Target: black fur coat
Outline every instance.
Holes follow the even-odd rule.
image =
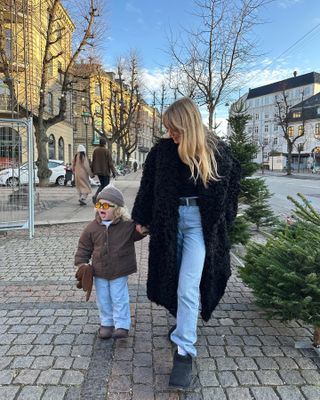
[[[133,220],[141,225],[150,227],[149,264],[147,287],[147,295],[150,300],[165,307],[172,315],[176,316],[177,302],[178,270],[176,266],[178,212],[179,205],[178,190],[179,180],[176,147],[172,139],[162,139],[151,150],[147,157],[139,190],[136,197],[132,213]],[[237,212],[240,176],[240,167],[238,162],[232,158],[229,149],[223,142],[219,142],[216,157],[218,168],[218,172],[222,179],[217,182],[212,181],[207,188],[201,187],[199,195],[199,206],[206,249],[205,263],[200,286],[201,298],[201,315],[204,320],[208,320],[224,293],[228,279],[231,275],[228,232]]]

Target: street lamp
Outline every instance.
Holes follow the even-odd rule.
[[[90,121],[91,115],[91,113],[87,111],[84,111],[82,114],[82,119],[85,126],[85,134],[86,150],[87,156],[88,154],[88,126]]]

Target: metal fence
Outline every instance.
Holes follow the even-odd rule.
[[[34,197],[35,193],[34,187],[33,148],[33,128],[32,119],[0,119],[0,230],[4,231],[16,229],[28,229],[30,239],[34,234],[34,205],[35,201]]]

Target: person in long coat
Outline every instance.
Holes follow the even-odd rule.
[[[197,323],[199,305],[201,301],[201,316],[207,322],[224,293],[228,279],[231,275],[228,232],[237,213],[240,176],[240,165],[232,156],[226,144],[206,132],[197,106],[188,98],[183,98],[173,103],[165,112],[163,121],[168,133],[168,137],[160,140],[149,152],[145,164],[139,190],[136,197],[131,217],[137,224],[138,229],[149,228],[150,235],[149,250],[149,264],[147,284],[147,295],[150,300],[165,307],[176,319],[176,324],[169,332],[169,338],[177,347],[168,386],[187,388],[192,380],[192,357],[196,357]]]
[[[84,146],[80,144],[77,149],[77,152],[74,157],[73,164],[73,168],[75,179],[75,185],[77,190],[79,194],[79,201],[80,205],[86,205],[87,196],[91,193],[91,186],[89,177],[93,175],[92,174],[87,156],[86,155],[86,150]]]

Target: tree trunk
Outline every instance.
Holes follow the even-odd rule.
[[[316,326],[317,327],[314,327],[313,344],[313,346],[319,348],[320,346],[320,326]]]
[[[288,152],[287,159],[287,175],[291,175],[292,173],[292,149],[293,147],[291,141],[288,141],[287,144],[287,154]]]
[[[208,108],[208,114],[209,112],[208,118],[208,122],[209,130],[212,131],[213,125],[213,119],[214,111],[214,107],[212,107],[209,103]]]
[[[46,129],[43,123],[39,122],[39,123],[35,125],[35,132],[36,144],[38,153],[37,164],[38,171],[37,173],[39,180],[39,187],[45,187],[49,185],[49,178],[52,173],[48,166],[48,162],[47,147],[48,139],[46,133]]]

